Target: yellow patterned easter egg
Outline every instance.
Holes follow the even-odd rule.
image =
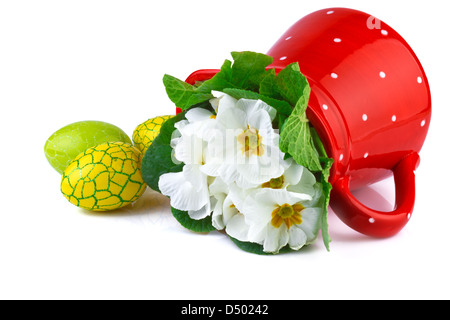
[[[107,211],[117,209],[132,203],[140,197],[146,189],[146,185],[142,178],[141,171],[141,162],[142,154],[136,148],[129,144],[121,142],[115,142],[111,143],[105,143],[88,149],[84,152],[78,155],[69,165],[64,172],[61,183],[61,190],[63,194],[72,204],[85,209],[95,211]]]
[[[135,146],[144,154],[153,141],[158,135],[160,131],[162,124],[167,120],[174,116],[168,115],[166,116],[161,116],[150,119],[141,124],[134,130],[133,137],[133,141]]]

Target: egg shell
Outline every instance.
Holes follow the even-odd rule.
[[[107,211],[117,209],[130,204],[138,199],[144,192],[147,186],[142,178],[141,171],[141,162],[142,156],[141,152],[131,145],[123,142],[104,143],[103,144],[87,149],[76,157],[69,165],[64,172],[61,181],[61,191],[66,198],[73,204],[84,209],[95,211]]]
[[[161,116],[152,118],[137,126],[133,133],[133,141],[135,146],[144,154],[153,141],[158,135],[160,131],[162,124],[169,119],[173,117],[172,115],[167,115],[165,116]]]
[[[108,142],[122,142],[130,144],[132,143],[128,135],[121,129],[114,125],[100,121],[80,121],[68,125],[58,130],[49,137],[45,145],[44,150],[47,159],[54,169],[62,174],[71,161],[81,153],[91,147]]]

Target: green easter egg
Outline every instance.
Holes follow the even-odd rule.
[[[82,121],[67,125],[54,133],[49,137],[45,145],[44,150],[47,159],[54,169],[62,174],[71,161],[87,149],[97,145],[109,142],[122,142],[132,144],[131,140],[123,130],[114,125],[105,122],[97,121]]]

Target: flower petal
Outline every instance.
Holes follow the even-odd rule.
[[[222,104],[220,104],[218,113],[216,119],[218,123],[223,125],[227,130],[236,129],[243,129],[243,130],[247,129],[247,116],[245,112],[239,109],[231,107],[222,108]]]
[[[282,169],[278,168],[275,166],[264,167],[254,164],[240,164],[235,167],[239,176],[235,179],[238,186],[242,188],[250,188],[258,186],[271,179],[279,177],[283,173]]]
[[[315,177],[308,169],[304,168],[300,179],[297,184],[288,186],[287,190],[300,193],[305,193],[313,197],[315,195],[316,191],[314,187],[316,183],[316,179]]]
[[[250,160],[255,160],[250,162],[250,163],[243,166],[240,170],[247,180],[253,183],[261,184],[270,180],[271,179],[280,177],[284,172],[287,166],[285,161],[283,158],[284,156],[281,152],[278,147],[265,146],[265,153],[261,156],[252,156]]]
[[[239,212],[231,200],[231,199],[228,194],[224,200],[223,203],[223,216],[224,224],[227,225],[230,220],[237,214],[239,214]]]
[[[192,210],[201,210],[209,201],[209,197],[208,190],[206,186],[206,176],[200,173],[204,177],[194,177],[194,172],[199,170],[194,168],[190,165],[185,165],[182,172],[162,174],[159,180],[158,186],[162,194],[170,197],[171,202],[171,206],[179,210],[187,211]],[[198,182],[203,186],[196,185],[192,183]]]
[[[210,120],[212,115],[213,115],[211,112],[203,108],[193,108],[188,111],[185,116],[189,123],[199,122],[201,121]]]
[[[302,223],[298,226],[304,233],[307,238],[307,243],[311,243],[313,241],[317,238],[320,227],[320,219],[322,212],[322,208],[306,208],[301,211]]]
[[[211,198],[211,205],[213,209],[212,216],[212,223],[214,227],[218,230],[223,230],[225,226],[225,224],[223,220],[223,202],[225,198],[225,195],[221,194],[216,195],[218,196],[212,197]]]
[[[307,201],[311,199],[310,195],[305,194],[295,193],[289,192],[283,189],[278,189],[264,188],[260,193],[256,195],[257,200],[265,203],[270,202],[275,206],[280,206],[286,204],[293,205],[301,201]]]
[[[236,107],[246,112],[246,114],[250,116],[260,111],[265,111],[265,112],[269,117],[271,123],[275,118],[276,114],[276,110],[272,107],[264,102],[260,100],[246,99],[241,99],[236,103]]]
[[[323,194],[323,190],[322,186],[320,182],[317,182],[313,187],[314,191],[312,195],[312,199],[308,201],[302,202],[305,207],[319,207],[321,206],[321,202],[324,201]]]
[[[229,189],[228,185],[224,183],[222,179],[219,177],[218,177],[214,179],[214,180],[210,185],[209,187],[210,193],[212,196],[216,196],[221,195],[225,196],[229,193]]]
[[[201,166],[201,171],[205,174],[212,177],[219,177],[219,171],[222,166],[220,163],[208,163],[208,162]]]
[[[210,102],[213,107],[218,115],[225,110],[229,108],[235,108],[237,101],[236,99],[222,92],[213,90],[211,92],[215,99],[211,99]]]
[[[207,181],[207,176],[202,173],[200,169],[202,167],[199,165],[185,165],[183,168],[183,172],[187,181],[188,181],[192,184],[192,188],[196,191],[198,192],[202,191],[206,193],[208,193]]]
[[[298,250],[302,248],[305,245],[307,241],[307,237],[304,231],[301,229],[294,226],[290,228],[289,233],[289,241],[288,241],[290,248],[294,250]]]
[[[255,190],[257,189],[255,188],[248,188],[244,189],[240,188],[235,184],[237,183],[233,183],[229,185],[229,193],[228,195],[232,203],[233,203],[237,210],[241,212],[244,211],[244,204],[246,199],[249,194]]]
[[[175,128],[177,129],[181,132],[183,131],[185,127],[189,125],[189,121],[187,120],[181,120],[177,122],[174,125]]]
[[[175,129],[172,134],[170,145],[173,148],[175,148],[181,138],[181,132],[177,129]]]
[[[299,165],[291,158],[287,160],[289,164],[288,168],[284,171],[285,182],[287,186],[296,185],[299,183],[302,176],[305,168],[303,166]]]
[[[266,237],[268,225],[267,224],[263,225],[255,224],[251,224],[253,225],[249,225],[248,236],[248,241],[256,243],[263,244]],[[247,219],[244,220],[247,222]]]
[[[256,198],[255,196],[249,195],[246,199],[243,205],[243,211],[241,211],[245,218],[246,223],[249,225],[249,230],[248,237],[249,241],[259,243],[263,243],[267,231],[267,227],[270,223],[271,219],[271,213],[275,207],[271,208],[267,206],[267,203],[263,203]],[[270,207],[271,202],[269,200],[269,205]]]
[[[226,233],[237,240],[246,242],[249,241],[248,235],[249,229],[248,225],[246,224],[244,216],[241,214],[236,214],[229,220],[226,226]]]
[[[178,140],[176,146],[174,147],[174,151],[176,159],[185,163],[186,164],[195,164],[199,165],[203,163],[204,154],[205,150],[204,150],[206,146],[204,141],[198,137],[194,135],[182,135]]]
[[[277,200],[278,194],[276,189],[264,188],[262,189],[257,189],[249,194],[244,203],[244,210],[252,210],[254,206],[257,216],[262,216],[263,213],[268,216],[265,218],[266,222],[270,222],[271,216],[272,211],[276,208],[277,204]]]
[[[287,244],[289,239],[288,232],[287,228],[285,224],[282,224],[279,228],[275,228],[272,226],[268,226],[267,230],[267,234],[264,241],[263,247],[265,252],[276,253]]]
[[[210,201],[208,201],[203,207],[198,210],[188,210],[188,213],[189,217],[195,220],[200,220],[205,218],[211,214],[211,208]]]
[[[253,113],[249,113],[247,114],[248,120],[248,125],[252,128],[256,129],[263,138],[262,140],[263,144],[266,144],[268,137],[270,137],[275,134],[272,125],[272,121],[270,118],[269,114],[264,110],[258,110]],[[272,136],[272,138],[270,141],[274,138]]]

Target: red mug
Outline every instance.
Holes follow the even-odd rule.
[[[357,231],[375,237],[387,237],[398,233],[407,223],[413,211],[415,199],[415,170],[419,163],[419,153],[426,137],[431,117],[431,96],[428,81],[421,64],[411,48],[401,36],[385,23],[366,13],[346,8],[330,8],[311,13],[294,24],[275,44],[267,53],[275,59],[270,67],[279,71],[291,63],[298,62],[311,87],[311,94],[306,114],[323,142],[329,155],[334,161],[329,182],[333,185],[330,204],[336,215],[346,224]],[[352,195],[351,191],[384,179],[393,174],[396,187],[396,203],[393,212],[381,212],[365,206]],[[196,71],[187,78],[186,82],[191,84],[209,79],[220,70],[205,69]]]

